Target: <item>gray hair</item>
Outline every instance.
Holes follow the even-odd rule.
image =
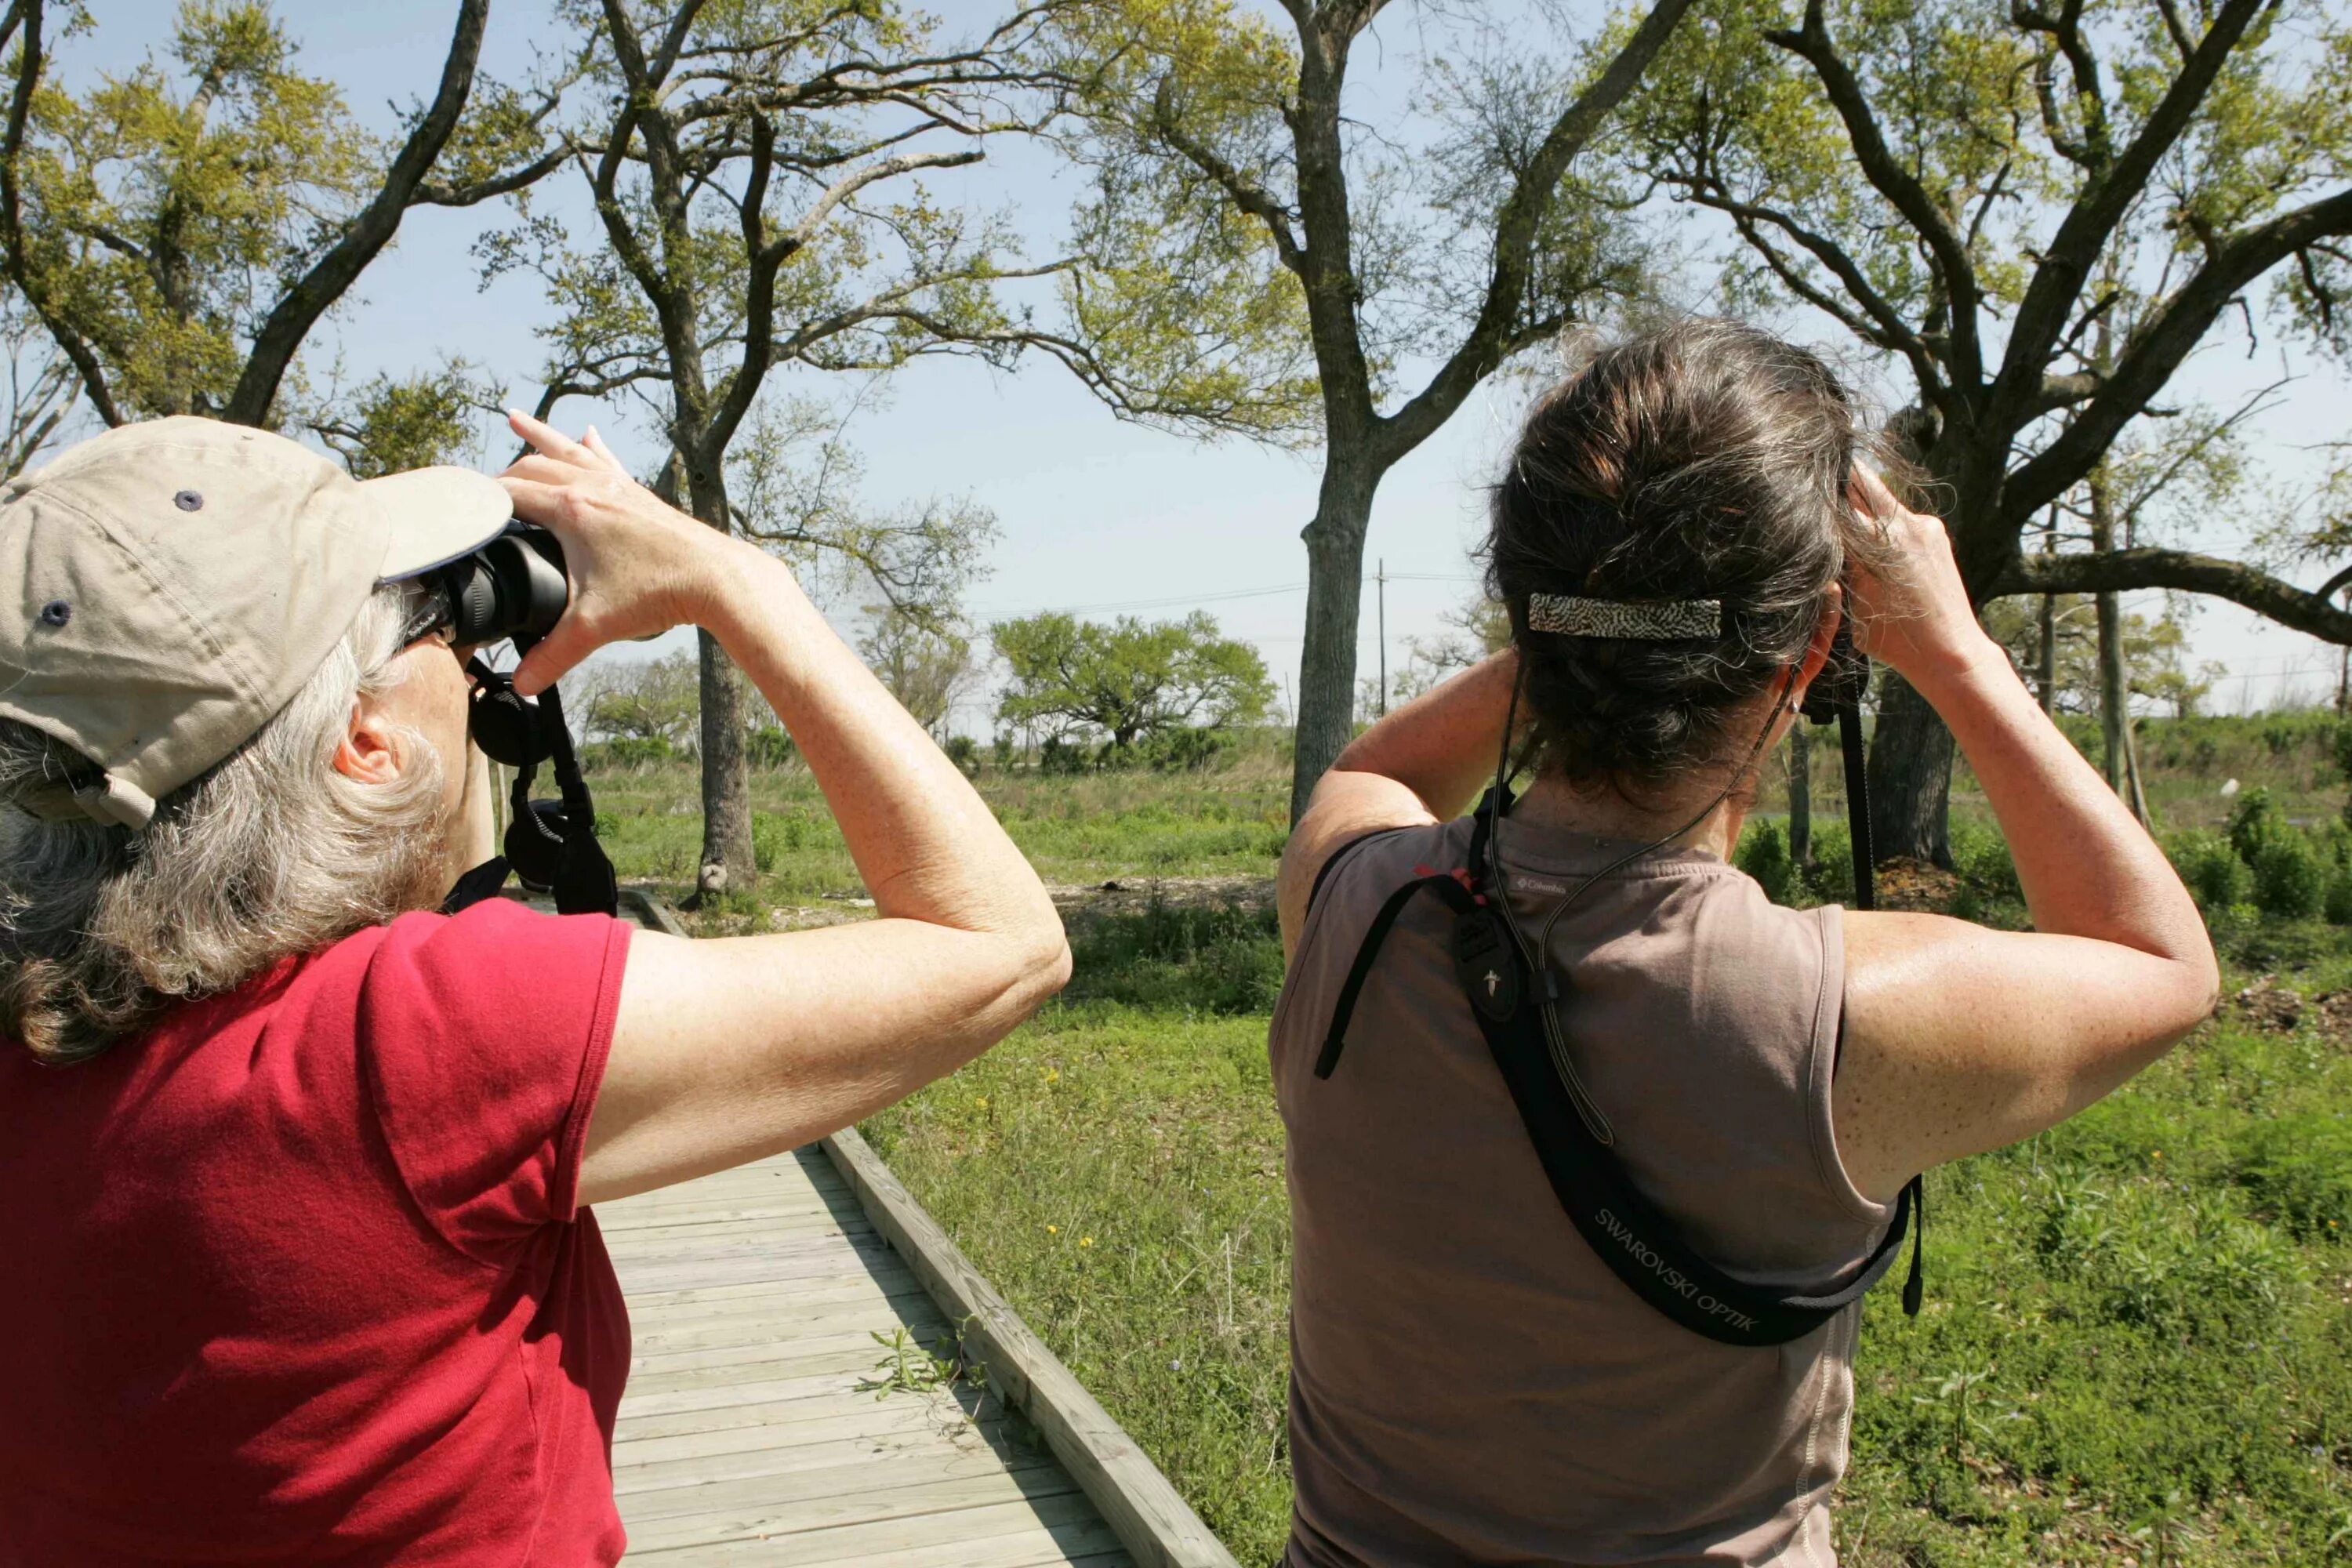
[[[437,901],[446,869],[439,760],[414,735],[415,764],[389,784],[363,784],[331,766],[358,698],[391,689],[409,598],[404,590],[387,586],[372,596],[341,642],[285,708],[235,753],[162,801],[144,830],[79,821],[52,822],[0,804],[0,1029],[50,1065],[89,1059],[178,1002],[228,992],[287,957],[313,952],[359,930]],[[95,770],[62,742],[26,725],[0,721],[0,801]]]

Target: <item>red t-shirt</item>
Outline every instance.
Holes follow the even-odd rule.
[[[133,1564],[609,1566],[624,1550],[609,1469],[610,1433],[630,1357],[625,1308],[593,1215],[573,1202],[584,1137],[610,1042],[629,928],[606,917],[552,918],[494,899],[453,918],[414,913],[278,968],[227,996],[185,1005],[92,1062],[53,1069],[0,1041],[0,1568],[113,1568]]]

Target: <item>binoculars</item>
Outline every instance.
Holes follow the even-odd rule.
[[[569,587],[562,545],[551,531],[518,521],[480,549],[436,570],[433,577],[448,602],[454,643],[473,647],[509,638],[524,649],[551,631],[568,604]]]

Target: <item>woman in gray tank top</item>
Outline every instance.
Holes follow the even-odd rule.
[[[1386,717],[1350,745],[1318,785],[1285,855],[1278,894],[1289,970],[1270,1037],[1295,1223],[1291,1450],[1297,1495],[1288,1562],[1301,1568],[1447,1563],[1832,1564],[1827,1501],[1846,1464],[1856,1308],[1780,1344],[1727,1344],[1664,1316],[1614,1272],[1564,1211],[1466,995],[1449,938],[1467,895],[1405,902],[1361,981],[1338,1065],[1325,1038],[1357,953],[1391,897],[1418,876],[1487,869],[1464,812],[1494,766],[1514,714],[1537,771],[1479,887],[1501,895],[1549,977],[1568,1066],[1626,1182],[1706,1260],[1743,1285],[1820,1296],[1856,1279],[1885,1236],[1898,1194],[1926,1168],[2025,1138],[2073,1115],[2151,1062],[2211,1009],[2218,974],[2200,918],[2162,854],[2032,700],[1973,616],[1941,523],[1901,506],[1867,464],[1850,399],[1817,357],[1740,325],[1695,321],[1604,350],[1537,404],[1493,499],[1488,589],[1510,612],[1513,647]],[[1949,725],[2009,839],[2035,930],[2016,934],[1933,915],[1781,909],[1726,861],[1753,794],[1754,766],[1790,723],[1847,614],[1859,647],[1912,684]]]

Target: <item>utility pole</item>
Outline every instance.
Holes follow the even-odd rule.
[[[1385,558],[1379,558],[1377,577],[1378,634],[1380,647],[1379,666],[1379,712],[1385,717],[1388,698],[1385,626]]]

